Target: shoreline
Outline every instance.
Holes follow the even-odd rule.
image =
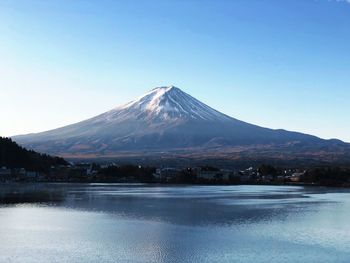
[[[27,185],[36,184],[41,185],[41,184],[74,185],[82,184],[91,185],[133,185],[131,186],[143,185],[163,187],[176,186],[181,186],[185,187],[190,186],[291,186],[314,187],[320,187],[341,188],[345,189],[350,187],[350,185],[325,185],[314,183],[299,183],[295,182],[289,183],[241,183],[237,184],[221,183],[172,183],[147,182],[79,182],[75,181],[71,182],[67,181],[68,182],[46,181],[26,182],[22,181],[12,181],[10,182],[1,182],[0,186],[11,185]]]

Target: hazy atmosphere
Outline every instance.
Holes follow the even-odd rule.
[[[350,0],[0,0],[0,262],[23,263],[45,263],[54,261],[74,263],[156,262],[223,263],[239,262],[246,263],[350,263],[350,33]]]
[[[157,86],[174,85],[216,109],[233,117],[266,127],[287,129],[316,135],[325,138],[336,138],[350,142],[349,104],[350,86],[350,4],[346,1],[311,0],[307,1],[104,1],[12,1],[0,0],[0,86],[2,96],[0,122],[0,136],[7,136],[43,131],[83,120],[127,102]]]

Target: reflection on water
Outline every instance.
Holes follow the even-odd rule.
[[[175,186],[165,187],[151,185],[95,184],[15,184],[0,186],[0,262],[350,262],[350,191],[342,189],[292,187],[282,186]]]

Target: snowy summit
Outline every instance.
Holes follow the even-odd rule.
[[[134,113],[134,115],[151,120],[156,120],[161,121],[179,119],[191,119],[214,120],[218,119],[227,120],[229,117],[213,109],[174,86],[165,86],[159,87],[153,89],[141,97],[135,100],[117,108],[109,113],[112,113],[110,114],[122,112],[126,114]]]

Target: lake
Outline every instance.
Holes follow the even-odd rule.
[[[314,187],[284,186],[171,186],[112,184],[11,184],[0,186],[0,262],[171,262],[342,262],[350,263],[350,191],[345,189]]]

